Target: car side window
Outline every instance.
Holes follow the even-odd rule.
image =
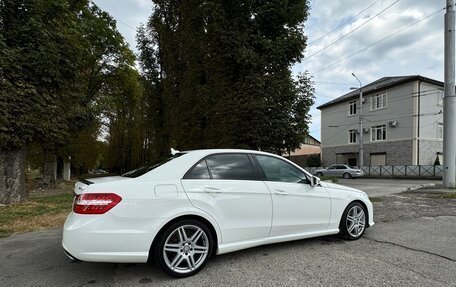
[[[209,172],[205,158],[196,165],[186,174],[184,178],[187,179],[209,179],[211,178]]]
[[[207,156],[206,160],[212,176],[212,179],[239,180],[256,180],[252,165],[251,164],[247,154],[216,154],[216,155]]]
[[[329,168],[328,166],[328,170],[331,170],[336,168],[334,166],[330,166]]]
[[[268,156],[260,155],[255,155],[256,158],[264,172],[267,180],[269,181],[286,182],[296,183],[300,182],[304,182],[308,183],[306,175],[301,171],[292,165],[280,159]]]
[[[335,168],[337,169],[347,169],[346,166],[342,165],[340,165]]]

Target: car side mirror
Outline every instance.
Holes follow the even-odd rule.
[[[322,185],[320,184],[321,182],[319,178],[315,176],[312,176],[310,181],[310,185],[313,187],[318,186]]]

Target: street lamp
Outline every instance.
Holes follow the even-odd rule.
[[[353,73],[352,74],[358,82],[359,84],[359,164],[358,164],[360,167],[363,166],[363,117],[362,112],[363,114],[362,103],[362,85],[360,81],[357,76]],[[358,88],[351,88],[349,89],[355,90]]]

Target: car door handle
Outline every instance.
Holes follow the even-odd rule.
[[[278,189],[276,189],[275,192],[277,195],[288,195],[288,193],[286,191]]]
[[[203,187],[203,192],[208,193],[220,193],[223,191],[219,189],[214,187]]]

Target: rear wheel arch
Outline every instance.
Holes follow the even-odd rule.
[[[209,230],[213,239],[214,245],[211,256],[215,255],[217,251],[218,247],[218,236],[214,226],[212,223],[203,217],[198,215],[183,215],[172,219],[162,226],[159,231],[154,238],[149,250],[148,263],[155,263],[154,252],[158,243],[159,239],[168,228],[170,226],[175,223],[180,221],[189,219],[196,220],[204,224]]]

